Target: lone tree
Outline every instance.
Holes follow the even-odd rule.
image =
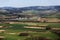
[[[46,26],[46,30],[51,30],[51,27],[50,26]]]

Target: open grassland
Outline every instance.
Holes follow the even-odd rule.
[[[0,26],[5,26],[2,28],[0,28],[0,30],[7,30],[5,32],[1,33],[0,34],[1,36],[5,36],[5,40],[25,40],[26,38],[30,38],[32,35],[32,37],[36,36],[47,37],[53,40],[57,39],[58,38],[60,37],[58,36],[50,31],[51,30],[47,30],[43,29],[45,30],[39,29],[28,28],[24,28],[24,26],[34,26],[32,25],[37,26],[47,26],[53,28],[53,27],[57,28],[55,27],[60,28],[60,23],[26,23],[20,24],[22,23],[18,24],[0,24]],[[23,33],[21,32],[25,32],[29,33],[29,36],[19,36],[19,33]]]
[[[58,36],[50,32],[39,32],[35,33],[31,32],[33,33],[29,33],[30,35],[35,36],[47,37],[52,39],[53,40],[57,39],[58,37]],[[6,40],[23,40],[31,36],[18,36],[18,34],[6,34],[4,35],[6,38]]]

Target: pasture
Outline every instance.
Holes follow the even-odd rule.
[[[5,38],[5,40],[27,40],[25,39],[37,36],[49,38],[52,40],[56,40],[60,37],[59,36],[53,33],[49,30],[44,29],[40,29],[28,28],[24,28],[24,26],[40,26],[38,27],[43,26],[45,26],[53,28],[60,28],[60,23],[20,23],[18,24],[14,23],[16,24],[0,24],[0,26],[5,26],[2,28],[0,28],[0,30],[5,30],[5,32],[0,33],[0,36],[4,36]],[[19,36],[20,33],[22,33],[25,32],[29,34],[28,36]]]

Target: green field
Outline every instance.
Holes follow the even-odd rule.
[[[46,30],[38,29],[28,28],[24,28],[24,26],[36,25],[34,26],[38,25],[39,26],[43,25],[41,26],[45,25],[52,28],[54,27],[54,28],[58,27],[56,28],[60,28],[60,23],[31,23],[27,24],[29,23],[26,23],[22,24],[0,24],[0,26],[4,26],[8,28],[0,28],[0,30],[7,30],[3,33],[0,33],[0,35],[5,36],[5,40],[25,40],[26,38],[30,38],[31,34],[32,36],[36,36],[47,37],[53,40],[57,39],[58,38],[60,37],[58,36],[50,31],[51,30]],[[28,32],[29,34],[29,36],[19,36],[19,34],[17,34],[22,32]],[[15,33],[13,34],[8,34],[10,33]],[[29,33],[29,31],[30,31],[30,32]]]

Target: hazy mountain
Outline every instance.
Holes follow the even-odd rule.
[[[60,11],[60,6],[32,6],[28,7],[16,8],[18,7],[14,8],[16,7],[0,7],[0,12],[5,11],[4,12],[6,11],[7,13],[12,14],[17,13],[15,14],[19,13],[23,13],[21,12],[31,10],[39,11],[40,14],[44,14],[51,13],[55,13]],[[1,14],[2,13],[0,13],[0,14]]]
[[[12,10],[13,12],[13,10],[17,11],[21,10],[20,11],[32,10],[56,10],[54,9],[59,10],[60,10],[60,6],[31,6],[29,7],[24,7],[20,8],[10,7],[1,7],[0,9],[6,10],[10,11],[8,10]]]

